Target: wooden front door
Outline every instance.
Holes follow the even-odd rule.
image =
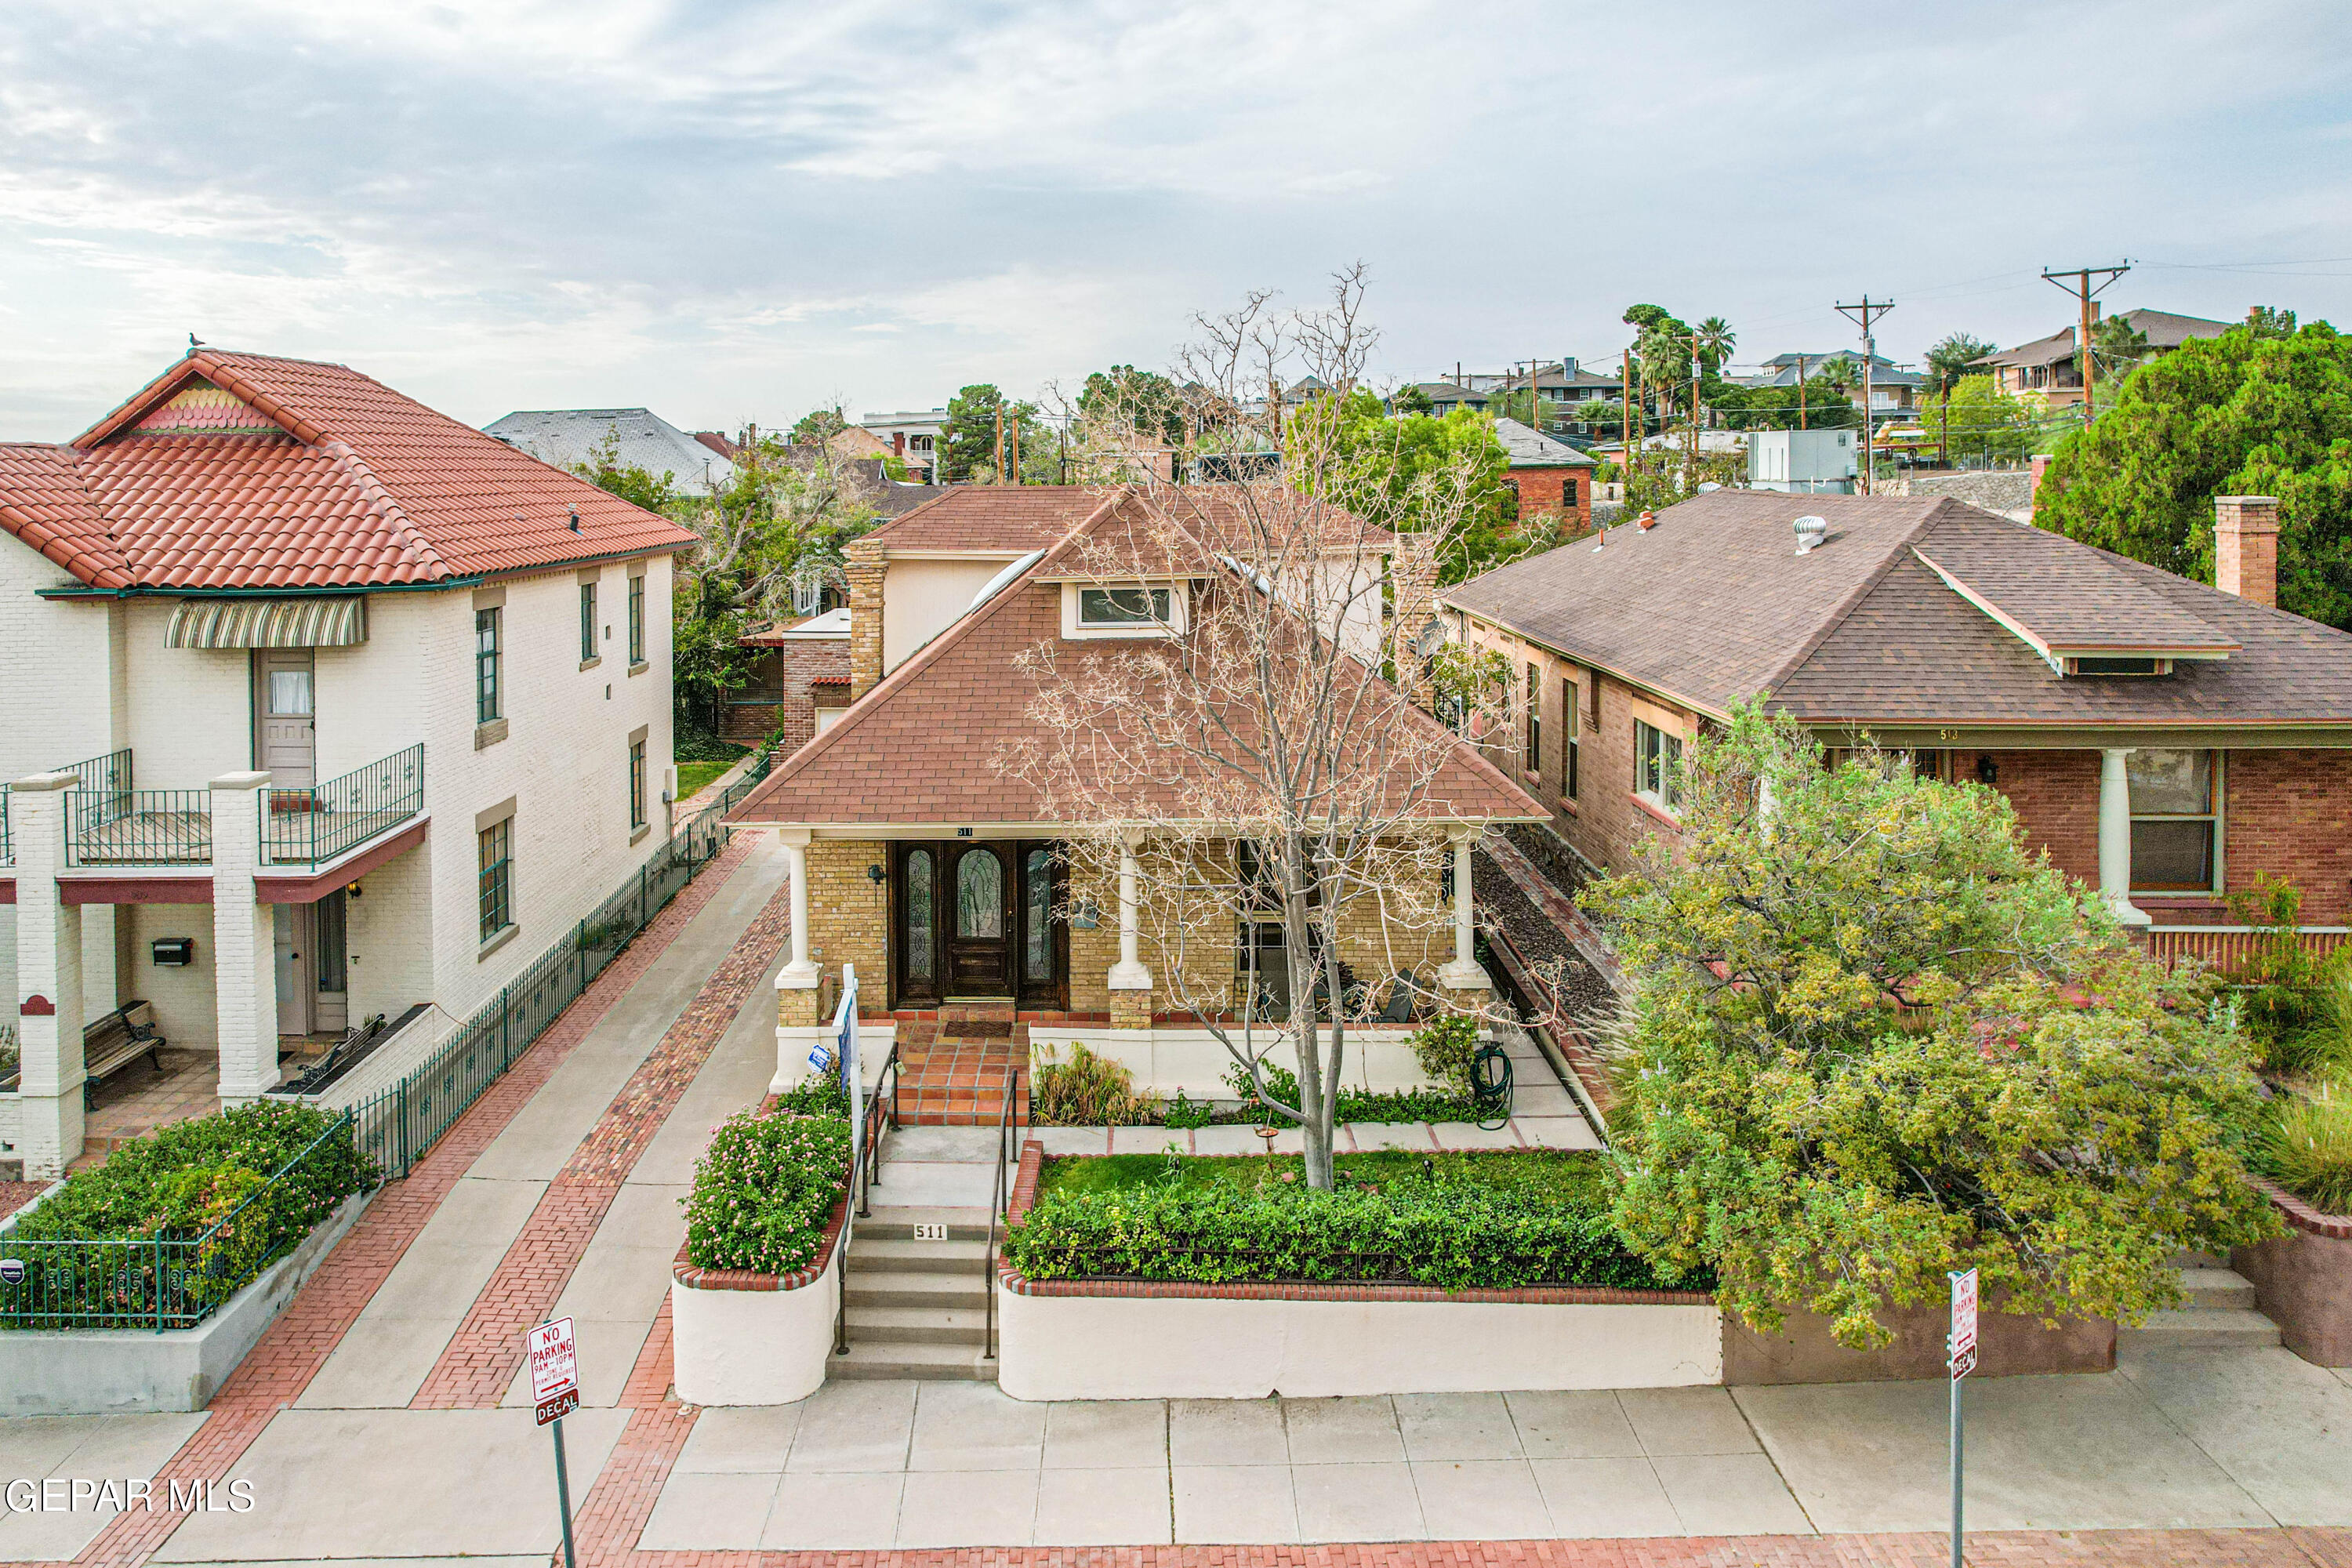
[[[280,788],[306,788],[315,784],[315,748],[314,650],[308,648],[257,649],[255,658],[254,724],[256,766],[273,773],[272,785]]]
[[[944,982],[947,995],[1012,996],[1013,977],[1013,952],[1016,919],[1012,844],[954,843],[942,846],[945,953]]]

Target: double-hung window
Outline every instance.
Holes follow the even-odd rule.
[[[476,651],[477,717],[478,725],[491,723],[502,717],[501,661],[501,607],[494,606],[476,610]]]
[[[1526,721],[1525,740],[1525,769],[1531,775],[1539,774],[1541,766],[1541,732],[1539,669],[1535,662],[1526,664],[1525,687]]]
[[[478,831],[478,891],[480,942],[488,942],[513,922],[510,845],[511,821],[509,816]]]
[[[1678,809],[1681,803],[1681,776],[1683,743],[1681,738],[1637,719],[1635,722],[1635,794],[1668,813]]]
[[[2166,893],[2211,891],[2218,888],[2221,845],[2221,772],[2219,753],[2211,751],[2142,748],[2129,753],[2126,769],[2132,822],[2131,890]]]
[[[646,742],[642,739],[631,743],[628,749],[629,825],[633,832],[647,824]]]
[[[596,622],[597,611],[597,584],[592,581],[579,584],[580,609],[580,660],[584,663],[597,658]]]
[[[629,576],[626,597],[627,643],[628,660],[633,667],[646,662],[645,618],[645,577],[641,574]]]
[[[1561,683],[1563,715],[1563,757],[1561,795],[1564,799],[1574,800],[1578,797],[1581,718],[1578,686],[1572,679],[1564,679]]]

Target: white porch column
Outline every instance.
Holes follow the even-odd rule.
[[[84,1146],[82,942],[80,909],[62,902],[58,878],[64,849],[66,791],[80,782],[71,773],[46,773],[15,781],[7,805],[16,864],[20,1131],[18,1148],[27,1179],[54,1178]]]
[[[210,781],[210,803],[213,865],[213,954],[219,1058],[218,1093],[226,1104],[249,1103],[279,1081],[277,989],[274,967],[274,931],[271,907],[259,900],[255,880],[260,859],[261,804],[272,776],[268,771],[230,773]]]
[[[1108,985],[1111,991],[1150,991],[1154,976],[1139,958],[1138,880],[1139,866],[1131,846],[1122,846],[1118,877],[1119,959],[1108,972]]]
[[[1456,834],[1453,845],[1453,889],[1454,918],[1454,959],[1439,969],[1438,979],[1442,987],[1454,990],[1492,989],[1492,979],[1475,959],[1472,890],[1472,853],[1477,831]]]
[[[816,1043],[827,1036],[826,1021],[818,1016],[819,968],[812,956],[808,859],[812,833],[806,829],[784,829],[778,835],[786,850],[790,881],[791,959],[775,978],[778,1003],[777,1066],[769,1089],[772,1093],[782,1093],[804,1080],[812,1072],[807,1058]]]
[[[2150,917],[2129,901],[2132,851],[2132,839],[2127,762],[2132,748],[2109,748],[2103,751],[2098,822],[2098,867],[2100,892],[2119,921],[2126,926],[2146,926],[2153,923]]]

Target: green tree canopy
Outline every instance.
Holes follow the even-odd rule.
[[[1964,377],[1982,374],[1970,369],[1975,362],[1997,352],[1997,345],[1963,331],[1953,331],[1929,347],[1924,358],[1928,371],[1924,390],[1931,394],[1948,394],[1953,391]]]
[[[941,478],[946,482],[995,482],[999,476],[997,467],[998,415],[1002,414],[1007,466],[1017,428],[1024,477],[1035,483],[1050,478],[1055,447],[1053,436],[1039,420],[1035,404],[1008,400],[993,384],[978,384],[963,387],[947,405]]]
[[[1171,447],[1182,444],[1185,437],[1182,396],[1174,384],[1167,376],[1128,364],[1089,374],[1076,399],[1076,412],[1081,419],[1100,420],[1116,414],[1139,435],[1156,437]]]
[[[2039,396],[2020,397],[2000,394],[1993,375],[1973,374],[1959,379],[1942,397],[1922,408],[1920,423],[1940,447],[1963,459],[1974,458],[2013,460],[2030,458],[2040,439],[2042,402]]]
[[[1633,1247],[1663,1270],[1714,1270],[1720,1300],[1762,1328],[1798,1307],[1828,1315],[1846,1344],[1885,1342],[1879,1310],[1941,1300],[1947,1269],[1978,1268],[1987,1291],[2014,1311],[2137,1319],[2179,1299],[2175,1251],[2252,1241],[2273,1223],[2232,1150],[2255,1100],[2249,1050],[2231,1007],[2214,1004],[2205,983],[2146,961],[2121,940],[2097,896],[2026,849],[2008,800],[1990,787],[1922,780],[1895,757],[1865,750],[1833,768],[1794,722],[1738,708],[1722,735],[1697,740],[1679,780],[1683,832],[1674,847],[1652,842],[1643,870],[1595,884],[1581,900],[1610,930],[1637,984],[1623,1021],[1613,1152],[1622,1178],[1615,1215]]]
[[[1411,517],[1445,508],[1453,487],[1460,486],[1466,500],[1456,546],[1440,565],[1442,582],[1457,583],[1517,554],[1517,510],[1507,480],[1507,456],[1488,416],[1465,407],[1444,416],[1415,415],[1393,417],[1384,412],[1378,395],[1360,388],[1339,404],[1328,396],[1302,405],[1290,416],[1294,431],[1300,423],[1333,422],[1330,470],[1337,478],[1337,500],[1363,515]]]
[[[840,405],[818,407],[803,416],[791,428],[790,440],[799,445],[818,445],[829,440],[848,427],[845,411]]]
[[[650,511],[665,513],[682,498],[674,473],[667,471],[657,476],[644,468],[621,461],[617,428],[611,428],[583,460],[572,465],[572,472],[605,490]]]
[[[2087,429],[2062,440],[2037,493],[2037,524],[2199,581],[2212,581],[2212,502],[2219,494],[2269,494],[2280,501],[2278,604],[2284,609],[2340,628],[2352,629],[2352,342],[2319,321],[2281,338],[2241,327],[2214,339],[2192,340],[2135,371]]]

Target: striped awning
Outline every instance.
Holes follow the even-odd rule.
[[[271,599],[184,599],[175,606],[167,633],[167,647],[198,648],[302,647],[352,646],[366,641],[365,600],[357,595]]]

